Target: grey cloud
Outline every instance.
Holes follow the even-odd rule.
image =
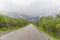
[[[47,15],[54,15],[55,13],[60,12],[60,0],[8,0],[8,1],[7,0],[4,1],[4,3],[2,3],[3,5],[5,5],[5,8],[3,10],[1,9],[0,11],[2,10],[2,11],[4,11],[4,12],[16,12],[20,14],[32,15],[31,16],[47,16]],[[0,4],[1,4],[1,3]]]

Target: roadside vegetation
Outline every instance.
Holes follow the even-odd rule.
[[[53,39],[51,40],[60,40],[60,14],[58,14],[54,17],[52,16],[42,17],[37,21],[33,22],[34,25],[40,30],[45,33]],[[14,18],[2,15],[0,15],[0,32],[10,31],[11,30],[15,30],[23,27],[29,25],[27,24],[32,23],[22,18]]]
[[[34,22],[33,24],[40,30],[45,33],[53,39],[51,40],[60,40],[60,14],[57,14],[56,17],[51,16],[45,17],[41,17],[39,20]]]
[[[2,15],[0,15],[0,32],[3,32],[11,30],[15,30],[23,27],[29,24],[30,22],[22,18],[14,18]]]

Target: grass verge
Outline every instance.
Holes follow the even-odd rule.
[[[47,36],[51,38],[51,40],[60,40],[60,38],[55,34],[48,32],[47,30],[40,26],[41,27],[37,27],[39,30],[47,35],[49,35]]]
[[[0,32],[4,32],[12,30],[16,30],[20,28],[21,27],[9,27],[7,28],[2,28],[1,27]]]
[[[25,27],[26,26],[30,24],[28,24],[22,27],[17,27],[19,26],[13,27],[8,27],[0,28],[0,32],[12,31],[15,30]]]

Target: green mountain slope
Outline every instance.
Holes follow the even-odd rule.
[[[0,31],[4,30],[2,31],[4,31],[16,29],[23,27],[29,24],[30,22],[22,18],[14,18],[2,15],[0,15]]]

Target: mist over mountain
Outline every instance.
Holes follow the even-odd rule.
[[[37,16],[30,16],[25,14],[13,13],[9,14],[11,13],[5,15],[10,17],[17,18],[23,18],[29,21],[35,21],[39,19],[41,17]]]
[[[31,21],[38,20],[40,18],[38,17],[46,16],[53,15],[53,16],[60,12],[60,0],[0,0],[0,11],[1,13],[0,14],[6,15],[11,17],[18,18],[24,18]]]

